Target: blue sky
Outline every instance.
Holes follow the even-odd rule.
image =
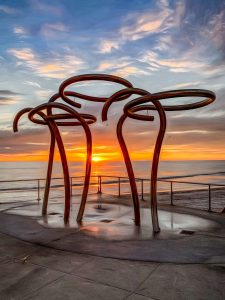
[[[136,86],[154,93],[163,90],[187,88],[204,88],[214,91],[217,95],[217,101],[210,106],[193,112],[170,113],[168,117],[168,130],[164,145],[166,159],[173,151],[187,154],[192,148],[193,153],[202,152],[202,157],[225,158],[225,101],[225,1],[221,0],[148,1],[142,0],[121,1],[117,0],[49,1],[40,0],[22,1],[4,1],[0,0],[0,34],[1,38],[0,49],[0,103],[2,111],[0,121],[0,136],[1,140],[0,153],[3,159],[26,151],[27,155],[35,155],[37,150],[44,151],[48,144],[48,133],[46,128],[33,126],[24,118],[21,124],[21,133],[16,135],[12,133],[12,119],[19,109],[29,106],[35,106],[48,100],[51,95],[56,92],[60,83],[65,79],[76,74],[89,73],[102,73],[118,75],[126,78]],[[154,130],[157,126],[157,122],[150,126],[145,124],[129,120],[126,128],[128,141],[137,140],[130,145],[133,152],[147,151],[153,146]],[[120,102],[111,109],[107,128],[98,117],[98,123],[93,126],[93,133],[99,145],[101,138],[109,146],[112,142],[116,120],[120,116],[124,103]],[[91,93],[98,95],[106,95],[118,87],[92,84],[90,86]],[[82,103],[84,111],[100,115],[101,107],[96,104]],[[76,86],[79,91],[87,92],[87,85]],[[65,132],[66,143],[70,145],[71,141]],[[73,145],[81,148],[82,139]],[[37,136],[42,140],[39,144],[36,140]]]

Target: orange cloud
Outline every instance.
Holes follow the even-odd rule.
[[[193,145],[163,145],[161,153],[161,160],[225,160],[225,152],[219,147],[212,149],[206,147]],[[8,154],[0,154],[0,161],[48,161],[48,150],[43,151],[35,151],[22,153]],[[123,157],[119,147],[109,147],[101,146],[106,148],[104,149],[99,149],[94,146],[93,153],[93,162],[106,161],[119,161],[123,160]],[[148,149],[134,149],[130,151],[130,155],[132,160],[151,160],[153,156],[153,147],[149,147]],[[76,147],[78,148],[67,149],[67,155],[68,161],[86,161],[86,147]],[[60,161],[60,157],[58,151],[56,151],[55,158],[56,161]]]
[[[71,54],[61,55],[55,53],[51,53],[51,57],[47,62],[38,55],[30,48],[24,48],[22,49],[9,49],[8,52],[18,60],[18,64],[24,64],[27,68],[31,69],[39,75],[51,78],[64,78],[83,68],[85,63],[82,59],[76,56]]]

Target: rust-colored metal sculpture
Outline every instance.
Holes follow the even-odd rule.
[[[140,225],[140,217],[139,200],[136,182],[134,173],[128,150],[125,141],[123,137],[122,130],[123,124],[127,117],[125,112],[120,118],[117,125],[117,135],[118,139],[123,155],[126,166],[130,184],[134,206],[135,221],[136,225]],[[159,101],[152,101],[155,108],[158,112],[160,119],[160,127],[154,151],[153,158],[152,170],[151,175],[151,195],[156,195],[156,185],[153,184],[153,182],[157,182],[157,178],[158,164],[161,147],[166,128],[166,117],[163,109]],[[107,112],[111,104],[116,101],[120,101],[121,96],[128,95],[151,95],[146,90],[134,88],[132,89],[125,89],[118,92],[111,96],[111,97],[105,104],[102,111],[102,120],[105,121],[107,120]],[[151,203],[151,207],[153,228],[154,232],[160,231],[159,230],[157,211],[157,203],[156,199],[152,199]],[[151,116],[147,116],[139,114],[135,114],[131,117],[138,120],[147,121],[153,121],[155,117]],[[136,112],[146,110],[151,110],[151,106],[144,105],[146,106],[135,107],[132,112]]]
[[[99,97],[88,95],[83,94],[76,92],[68,92],[64,90],[69,86],[78,82],[89,81],[106,81],[115,83],[120,84],[126,87],[131,88],[132,84],[128,81],[120,77],[111,75],[101,74],[82,74],[84,75],[79,75],[69,78],[62,83],[59,88],[59,96],[68,104],[73,106],[75,102],[68,97],[72,95],[68,93],[73,93],[72,96],[80,99],[89,101],[94,102],[105,102],[110,98],[108,97]],[[89,180],[87,181],[85,177],[84,186],[84,192],[82,197],[80,206],[81,208],[77,216],[77,221],[80,222],[82,221],[84,211],[86,203],[87,197],[88,188],[89,184]],[[121,96],[120,101],[129,97],[129,95],[123,95],[125,96]]]
[[[84,211],[86,201],[88,193],[91,172],[92,154],[92,139],[90,130],[86,128],[86,125],[82,121],[78,119],[79,121],[77,124],[73,123],[73,126],[83,126],[84,129],[86,134],[87,146],[86,167],[84,181],[84,185],[82,194],[81,201],[77,217],[77,222],[81,222]],[[80,114],[81,117],[84,117],[84,119],[88,119],[90,120],[85,123],[90,124],[96,122],[96,118],[94,116],[85,114]],[[50,151],[50,153],[48,166],[48,170],[51,175],[52,170],[53,156]],[[49,103],[55,102],[56,100],[60,98],[59,94],[55,94],[50,98]],[[45,191],[46,191],[43,204],[44,204],[48,202],[48,198],[49,188],[46,188]],[[67,96],[75,96],[75,92],[68,91],[64,93]],[[66,124],[61,122],[61,126],[72,126],[71,122],[66,122]],[[78,106],[78,104],[81,108],[81,105],[76,102],[72,101],[70,105],[73,106]],[[48,107],[47,111],[49,115],[51,112],[51,108]],[[49,182],[51,179],[51,176],[47,176]]]
[[[15,117],[13,127],[16,132],[18,129],[18,122],[23,114],[27,113],[30,120],[35,123],[48,126],[50,131],[51,138],[50,145],[47,173],[44,196],[42,209],[42,213],[44,216],[47,212],[48,201],[54,156],[55,146],[55,142],[57,142],[60,154],[64,174],[65,196],[65,209],[64,218],[67,223],[69,216],[70,191],[69,184],[69,174],[65,151],[60,133],[57,126],[83,126],[86,135],[87,145],[87,154],[84,184],[79,211],[77,217],[77,221],[81,223],[87,198],[90,180],[91,168],[92,146],[92,140],[90,131],[88,125],[93,123],[97,120],[94,116],[85,114],[79,114],[76,110],[71,110],[69,106],[64,104],[55,103],[57,100],[62,98],[66,103],[75,108],[81,108],[80,104],[69,98],[74,97],[85,100],[97,102],[104,102],[108,100],[108,98],[91,96],[69,91],[65,91],[66,87],[77,82],[89,80],[108,81],[117,83],[127,87],[132,87],[132,84],[128,81],[117,76],[102,74],[85,74],[83,75],[73,76],[62,83],[59,88],[59,92],[51,97],[48,103],[46,103],[35,108],[26,108],[17,113]],[[69,112],[69,114],[52,114],[52,108],[59,108],[65,111]],[[65,121],[65,120],[75,118],[79,122],[73,122]],[[35,114],[42,118],[43,120],[34,117]],[[46,109],[47,111],[47,115],[42,111]]]
[[[144,90],[136,89],[125,89],[115,94],[106,102],[102,112],[102,117],[103,121],[107,119],[107,112],[111,104],[116,101],[120,101],[119,98],[125,94],[138,94],[143,96],[129,102],[124,108],[124,113],[120,119],[117,126],[117,134],[126,165],[131,187],[133,200],[135,197],[135,203],[138,202],[138,197],[136,184],[132,166],[129,155],[122,133],[122,127],[125,120],[128,117],[139,120],[151,121],[152,116],[145,116],[141,114],[137,114],[137,112],[147,110],[157,110],[160,120],[160,127],[155,146],[153,155],[151,177],[151,207],[153,230],[156,233],[160,231],[158,220],[157,203],[157,178],[159,158],[166,127],[166,118],[165,111],[174,111],[194,109],[208,105],[215,100],[215,95],[213,92],[205,90],[185,90],[167,91],[154,94],[151,94]],[[171,98],[176,98],[178,97],[202,97],[207,98],[202,101],[195,103],[180,105],[166,105],[162,106],[159,101],[160,100]],[[153,105],[141,105],[149,102]]]
[[[60,96],[67,104],[74,105],[74,101],[70,99],[68,93],[68,92],[64,90],[69,86],[78,82],[89,81],[106,81],[115,83],[120,84],[128,88],[132,88],[133,87],[131,83],[125,79],[122,78],[117,76],[104,74],[82,74],[84,75],[79,75],[69,78],[62,83],[59,88],[59,94]],[[76,92],[71,92],[73,93],[73,97],[77,97],[77,98],[94,102],[105,102],[110,98],[108,97],[99,97],[88,95],[83,94]],[[128,96],[127,95],[120,99],[121,100],[126,99],[130,96]]]
[[[205,90],[178,90],[161,92],[152,94],[145,90],[136,88],[128,81],[120,77],[111,75],[101,74],[85,74],[72,77],[64,81],[59,88],[59,92],[51,97],[48,103],[45,103],[34,108],[26,108],[18,112],[14,120],[13,127],[14,131],[18,131],[18,124],[19,120],[23,114],[28,113],[28,118],[34,123],[48,126],[51,136],[47,174],[42,212],[43,214],[47,214],[47,209],[54,157],[55,145],[57,143],[59,150],[64,176],[65,194],[65,200],[64,221],[68,222],[70,211],[70,185],[68,165],[65,150],[58,126],[82,126],[85,132],[87,144],[87,154],[84,184],[81,201],[77,218],[78,223],[82,221],[85,208],[90,180],[91,168],[92,144],[92,138],[89,124],[96,122],[96,117],[92,115],[79,113],[73,108],[81,108],[80,104],[71,99],[71,97],[94,102],[100,102],[104,103],[102,114],[102,121],[107,120],[107,113],[111,104],[115,102],[127,99],[131,96],[138,95],[139,97],[131,101],[124,106],[124,112],[120,118],[117,125],[117,136],[123,155],[126,166],[130,184],[134,208],[135,225],[140,225],[140,213],[138,193],[133,168],[127,147],[123,136],[122,129],[125,121],[128,117],[142,121],[153,121],[155,117],[139,113],[145,111],[157,111],[159,116],[160,124],[153,155],[151,174],[151,208],[153,231],[156,233],[160,231],[158,219],[157,202],[157,179],[159,158],[166,129],[166,116],[165,111],[175,111],[195,109],[208,105],[215,100],[215,93]],[[127,87],[107,97],[101,97],[83,94],[73,91],[66,91],[67,87],[78,82],[89,81],[106,81],[120,84]],[[178,105],[162,105],[161,100],[181,97],[204,97],[204,100],[193,103]],[[54,108],[62,111],[64,113],[53,113]],[[59,99],[67,103],[65,104],[55,102]]]
[[[87,157],[85,179],[85,185],[83,190],[82,197],[86,196],[88,191],[87,189],[89,185],[91,168],[92,144],[92,139],[90,130],[88,124],[93,124],[96,120],[95,116],[84,114],[80,114],[72,108],[60,103],[55,103],[49,102],[36,107],[37,108],[27,108],[20,111],[16,116],[14,120],[13,127],[14,131],[18,131],[18,122],[20,118],[24,113],[28,113],[28,118],[33,122],[42,125],[46,125],[49,127],[51,135],[51,140],[48,166],[44,198],[42,211],[45,215],[47,210],[48,199],[51,177],[54,154],[55,145],[55,141],[57,142],[62,164],[63,172],[64,176],[65,196],[65,201],[64,220],[67,224],[69,218],[70,210],[70,182],[68,166],[64,147],[60,133],[57,126],[82,126],[85,130],[87,142]],[[54,107],[68,113],[58,114],[53,114],[52,110]],[[83,211],[84,207],[80,206],[79,212]],[[68,121],[68,119],[74,119],[78,121]],[[47,115],[42,111],[47,109]],[[42,120],[34,116],[37,115],[42,118]]]

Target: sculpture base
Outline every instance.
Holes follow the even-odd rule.
[[[152,235],[151,226],[150,210],[146,207],[141,209],[142,226],[138,227],[134,225],[133,214],[133,210],[131,206],[118,205],[116,204],[89,202],[85,211],[85,216],[81,227],[76,222],[77,204],[73,204],[70,221],[65,228],[63,218],[63,204],[62,198],[57,198],[50,202],[48,214],[45,218],[41,216],[41,205],[34,201],[18,202],[14,201],[11,203],[1,204],[0,223],[0,232],[4,233],[29,242],[57,249],[79,253],[105,257],[145,261],[185,263],[200,263],[204,262],[221,263],[225,263],[225,220],[223,215],[188,209],[174,206],[160,206],[159,216],[161,231],[158,235]],[[93,200],[94,195],[88,200]]]

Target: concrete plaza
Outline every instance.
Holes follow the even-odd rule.
[[[83,228],[79,228],[72,223],[69,227],[63,227],[60,219],[64,204],[50,203],[48,221],[43,222],[37,203],[31,200],[23,203],[14,200],[1,203],[0,224],[0,299],[133,299],[141,300],[148,299],[225,299],[225,219],[223,215],[214,214],[175,207],[161,207],[161,217],[162,231],[159,236],[145,235],[149,225],[144,222],[142,231],[137,233],[132,221],[132,208],[126,206],[118,212],[114,212],[114,206],[103,199],[100,210],[93,198],[98,196],[93,196],[87,210]],[[183,220],[189,216],[204,220],[199,229],[186,221],[182,228],[182,221],[179,221],[179,215],[183,215]],[[168,212],[171,220],[173,216],[173,224],[167,228],[168,222]],[[110,229],[112,234],[110,239]]]

